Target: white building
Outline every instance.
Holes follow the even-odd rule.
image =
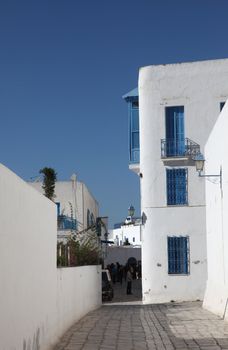
[[[57,206],[58,226],[58,239],[63,239],[69,236],[72,230],[76,232],[84,230],[96,222],[96,219],[99,215],[99,208],[98,203],[92,195],[85,184],[77,180],[77,178],[74,173],[69,181],[57,181],[55,184],[55,202]],[[35,188],[40,192],[44,193],[41,181],[29,182],[30,185]]]
[[[228,304],[228,214],[228,140],[227,136],[228,124],[228,104],[226,103],[211,133],[207,143],[205,153],[206,164],[205,175],[218,175],[222,174],[221,181],[219,176],[206,178],[207,227],[207,240],[208,262],[208,278],[204,302],[204,307],[226,319],[228,318],[227,308]]]
[[[129,114],[130,168],[140,176],[141,196],[141,209],[143,221],[142,234],[142,274],[143,302],[148,303],[202,299],[204,294],[207,276],[206,249],[206,217],[204,179],[197,176],[192,158],[199,151],[204,152],[205,144],[218,116],[221,106],[228,97],[228,59],[188,63],[141,67],[139,74],[139,87],[124,96],[129,106]],[[138,123],[138,111],[140,116]]]
[[[109,235],[108,237],[109,241],[113,241],[115,245],[120,246],[124,245],[125,242],[128,241],[130,245],[137,246],[141,246],[141,223],[136,221],[135,223],[126,224],[122,224],[119,228],[114,228],[116,229],[109,230]]]

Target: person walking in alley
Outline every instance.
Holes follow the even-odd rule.
[[[131,268],[129,265],[127,272],[126,281],[127,279],[127,293],[128,295],[132,294],[132,281],[133,277],[132,276]]]

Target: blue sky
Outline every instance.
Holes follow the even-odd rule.
[[[60,180],[67,180],[74,171],[80,180],[86,183],[100,204],[100,214],[109,216],[111,224],[121,221],[125,217],[129,205],[133,203],[139,215],[139,185],[137,176],[128,170],[127,104],[122,100],[122,95],[137,86],[138,68],[146,65],[228,57],[227,35],[228,31],[227,22],[228,0],[118,0],[114,1],[104,0],[25,0],[1,0],[0,5],[0,107],[1,129],[0,145],[1,155],[0,161],[26,180],[38,174],[40,168],[47,166],[54,167]]]

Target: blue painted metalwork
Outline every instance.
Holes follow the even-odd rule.
[[[180,156],[184,154],[185,150],[184,124],[184,106],[174,106],[172,107],[166,107],[166,142],[167,140],[166,150],[167,156]]]
[[[172,237],[168,236],[168,273],[171,274],[189,274],[189,238],[188,236]]]
[[[140,150],[139,139],[139,112],[138,101],[129,101],[129,113],[130,111],[129,120],[130,118],[129,129],[130,134],[129,141],[129,162],[132,163],[139,163],[139,154]]]
[[[77,230],[77,223],[76,219],[72,219],[72,218],[65,215],[59,215],[58,218],[58,229],[61,230]]]
[[[139,120],[139,115],[138,94],[138,88],[135,88],[123,96],[123,97],[128,104],[128,110],[129,138],[129,163],[132,164],[136,163],[135,164],[139,163],[140,159],[140,147]]]
[[[167,187],[167,205],[186,205],[188,202],[188,198],[187,193],[188,195],[187,186],[187,173],[188,175],[187,169],[179,168],[176,168],[172,169],[166,169]]]
[[[180,148],[179,146],[179,142],[175,140],[171,139],[162,139],[161,142],[161,157],[163,158],[176,157],[191,156],[191,158],[199,153],[200,153],[200,145],[193,141],[188,138],[184,138],[184,149],[181,155],[179,151],[181,147],[182,148],[183,148],[183,141],[181,141],[181,146]]]

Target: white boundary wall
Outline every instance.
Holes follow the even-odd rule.
[[[222,192],[219,183],[219,178],[208,178],[206,182],[206,196],[207,232],[208,271],[208,278],[204,302],[204,307],[217,314],[228,319],[227,311],[228,297],[228,210],[228,140],[227,136],[228,124],[228,104],[226,103],[212,132],[207,143],[205,156],[206,162],[205,174],[219,174],[221,166],[222,168]]]
[[[71,325],[87,313],[101,305],[101,279],[100,266],[90,266],[60,269],[56,269],[56,249],[57,233],[56,206],[4,166],[0,165],[0,276],[0,350],[46,350],[51,348]]]

